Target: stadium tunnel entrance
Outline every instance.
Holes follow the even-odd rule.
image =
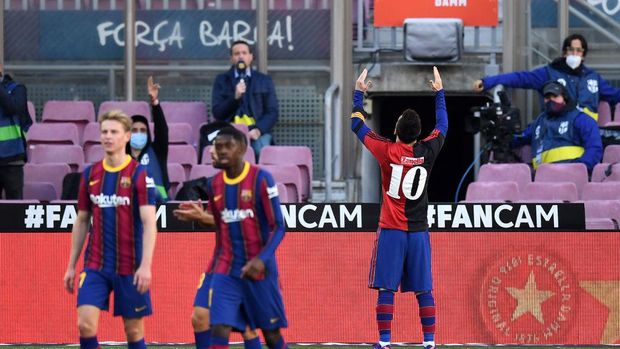
[[[448,93],[446,100],[449,124],[448,136],[430,177],[428,192],[430,202],[453,202],[459,182],[464,173],[473,160],[474,156],[473,152],[474,136],[465,130],[466,119],[471,117],[471,108],[483,105],[487,102],[491,102],[489,98],[482,95]],[[419,95],[378,95],[372,95],[372,128],[386,138],[395,139],[393,133],[395,124],[402,111],[408,108],[416,110],[421,117],[422,125],[421,139],[427,136],[433,129],[435,125],[435,101],[434,96],[429,94]],[[371,178],[362,181],[362,190],[371,190],[366,185],[372,182],[376,183],[378,193],[371,193],[370,197],[380,198],[380,175],[378,170],[371,170],[366,167],[362,169],[363,174],[369,173]],[[459,200],[464,200],[467,186],[474,178],[472,169],[460,189]],[[363,166],[373,166],[377,167],[375,160],[363,162]]]

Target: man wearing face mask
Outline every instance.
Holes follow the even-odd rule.
[[[142,115],[132,115],[132,120],[131,137],[125,152],[137,160],[143,165],[147,167],[147,173],[148,177],[152,178],[156,186],[156,202],[161,203],[165,202],[169,199],[168,192],[170,185],[167,170],[167,163],[169,140],[167,123],[162,109],[159,103],[158,96],[160,85],[153,82],[153,78],[149,77],[147,83],[148,92],[150,97],[151,108],[154,125],[154,137],[151,141],[151,134],[148,119]]]
[[[534,89],[540,92],[546,81],[553,80],[557,81],[566,87],[569,95],[576,103],[577,108],[598,121],[598,106],[599,100],[604,100],[613,105],[620,101],[620,90],[612,86],[595,71],[585,66],[584,61],[588,51],[588,45],[586,40],[581,34],[573,34],[564,39],[562,47],[563,57],[557,58],[546,66],[530,71],[524,71],[514,72],[485,77],[474,82],[474,90],[479,92],[490,89],[500,84],[510,87]]]
[[[603,152],[602,142],[596,121],[575,107],[575,103],[569,96],[567,89],[557,81],[550,81],[542,87],[545,105],[544,111],[530,124],[524,132],[513,137],[512,147],[516,148],[528,144],[532,146],[532,163],[535,170],[543,163],[567,163],[580,162],[585,164],[590,172],[596,164],[601,161]]]

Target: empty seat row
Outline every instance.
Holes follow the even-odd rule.
[[[616,104],[615,110],[613,114],[613,119],[612,116],[611,107],[607,101],[600,100],[598,107],[598,125],[603,127],[606,126],[620,126],[620,107]]]
[[[514,181],[505,181],[501,182],[473,182],[468,185],[465,202],[514,202],[518,201],[533,202],[574,202],[580,199],[577,187],[574,182],[533,182],[526,184],[523,189],[519,189],[518,183]],[[620,199],[620,182],[605,182],[601,183],[589,182],[584,184],[581,195],[581,200],[615,200]]]

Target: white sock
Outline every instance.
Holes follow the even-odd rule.
[[[382,348],[386,346],[390,345],[390,342],[385,342],[379,341],[379,343]]]
[[[435,342],[433,341],[425,341],[424,340],[423,345],[424,348],[430,345],[431,346],[434,348],[435,348]]]

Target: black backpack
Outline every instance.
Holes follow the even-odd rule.
[[[77,200],[79,191],[80,181],[83,173],[69,173],[63,177],[61,200]]]
[[[208,201],[207,188],[207,177],[200,177],[198,178],[183,182],[181,189],[180,188],[175,197],[175,200],[184,201],[190,200],[193,201],[199,200]]]

